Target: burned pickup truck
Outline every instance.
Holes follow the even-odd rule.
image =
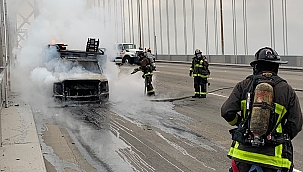
[[[107,78],[103,74],[102,69],[97,58],[99,56],[103,56],[105,53],[98,48],[99,44],[99,40],[93,39],[88,39],[86,50],[87,51],[71,50],[66,49],[67,45],[63,44],[56,44],[48,45],[49,48],[55,48],[57,52],[59,63],[61,67],[64,66],[64,72],[57,72],[56,76],[59,80],[53,84],[53,96],[56,102],[67,104],[78,103],[103,103],[108,101],[109,97],[109,87]]]

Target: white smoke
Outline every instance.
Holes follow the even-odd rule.
[[[69,49],[85,50],[86,43],[88,38],[95,38],[100,40],[100,46],[106,48],[107,56],[110,60],[105,60],[106,64],[100,64],[104,67],[103,72],[109,79],[113,79],[117,78],[119,70],[117,66],[110,62],[116,53],[114,47],[115,42],[118,40],[115,28],[117,23],[115,19],[108,19],[106,24],[100,20],[111,16],[101,7],[88,8],[85,0],[67,0],[63,1],[59,0],[42,0],[37,3],[39,14],[32,22],[28,30],[28,38],[25,45],[21,50],[17,58],[16,64],[16,68],[12,70],[12,81],[17,83],[12,85],[15,90],[22,93],[22,97],[26,102],[30,102],[32,106],[38,105],[39,108],[42,104],[46,105],[51,101],[52,91],[52,83],[58,80],[54,71],[61,72],[65,72],[68,65],[60,63],[57,59],[53,59],[55,51],[45,51],[46,47],[54,41],[67,44]]]

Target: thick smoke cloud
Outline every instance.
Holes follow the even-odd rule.
[[[119,68],[109,61],[115,57],[116,53],[114,45],[119,38],[117,32],[114,28],[119,27],[121,23],[111,15],[109,15],[107,11],[100,7],[89,8],[87,5],[85,0],[67,0],[63,1],[59,0],[54,0],[50,1],[46,0],[42,0],[37,2],[36,6],[38,7],[39,14],[31,23],[28,29],[28,38],[25,45],[18,54],[15,67],[12,71],[12,81],[17,83],[12,85],[16,91],[21,92],[24,100],[31,103],[31,105],[41,107],[41,105],[47,105],[52,101],[51,97],[52,91],[52,83],[58,80],[57,74],[53,72],[54,70],[58,72],[66,72],[66,64],[62,64],[56,59],[52,59],[52,53],[56,51],[45,51],[46,46],[54,42],[67,44],[69,49],[85,50],[86,43],[88,38],[95,38],[100,39],[100,47],[106,48],[106,52],[108,59],[106,64],[102,64],[104,73],[111,82],[118,78]],[[106,23],[100,20],[106,18]],[[114,87],[110,91],[114,91]],[[76,68],[72,70],[75,72]]]

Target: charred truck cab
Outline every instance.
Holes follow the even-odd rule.
[[[61,44],[57,44],[49,45],[49,47],[55,46],[59,56],[58,59],[63,63],[66,68],[64,72],[60,72],[57,74],[58,82],[53,83],[53,96],[56,102],[67,104],[80,103],[103,103],[108,101],[109,97],[109,87],[107,78],[103,74],[103,72],[98,60],[100,57],[104,56],[104,52],[98,48],[99,44],[99,40],[89,38],[86,47],[86,51],[72,50],[67,50],[67,45]]]

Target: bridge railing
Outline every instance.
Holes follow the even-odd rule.
[[[6,68],[2,67],[0,67],[0,110],[2,109],[6,99],[5,91],[6,87],[5,89],[6,77]],[[0,144],[2,147],[2,132],[1,127],[2,129],[1,122],[1,113],[0,115]]]

